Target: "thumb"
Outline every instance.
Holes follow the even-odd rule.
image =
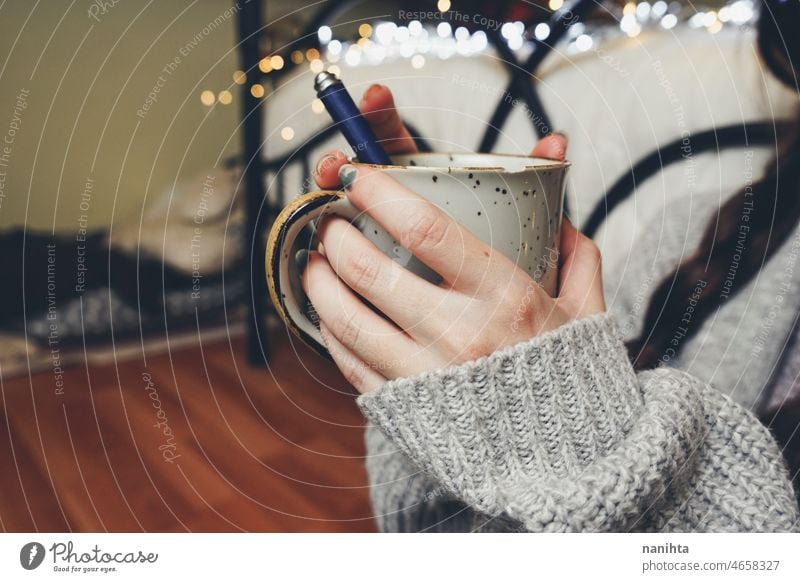
[[[543,158],[552,160],[561,161],[565,159],[568,142],[566,135],[562,133],[551,133],[538,142],[531,153],[531,157]]]
[[[559,302],[564,303],[573,316],[577,318],[605,311],[605,305],[602,281],[602,268],[600,251],[593,241],[578,231],[565,216],[562,222],[561,245],[561,261]]]
[[[418,151],[416,145],[412,137],[402,121],[395,105],[393,95],[388,87],[378,84],[374,84],[367,89],[359,106],[360,110],[371,126],[382,146],[387,153],[410,153]]]

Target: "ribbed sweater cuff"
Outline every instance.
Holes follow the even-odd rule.
[[[515,482],[522,474],[531,478],[570,475],[608,453],[624,437],[642,405],[642,397],[624,345],[612,321],[602,314],[572,322],[525,342],[504,349],[480,359],[449,368],[389,382],[357,400],[364,414],[410,457],[452,491],[479,504],[496,506],[497,499],[488,499],[502,482]]]

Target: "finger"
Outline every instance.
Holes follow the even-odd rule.
[[[338,278],[326,259],[315,252],[311,252],[303,276],[303,287],[317,314],[333,336],[356,356],[366,363],[381,370],[388,379],[410,375],[423,371],[417,365],[417,347],[411,338],[367,306]]]
[[[388,380],[356,356],[336,339],[325,324],[320,322],[320,331],[327,348],[337,366],[347,381],[357,389],[362,394],[375,389]]]
[[[559,300],[566,300],[572,306],[576,316],[585,316],[605,311],[604,293],[602,283],[602,268],[600,251],[593,241],[575,229],[569,220],[565,217],[562,224],[561,245],[562,261],[560,275],[560,287]]]
[[[366,212],[386,229],[394,239],[420,260],[440,275],[449,286],[470,294],[492,290],[491,285],[502,279],[501,275],[516,267],[509,259],[483,242],[434,204],[405,187],[383,172],[364,166],[357,167],[347,164],[340,169],[340,177],[350,201],[358,208]]]
[[[416,145],[410,133],[403,123],[395,105],[393,96],[388,87],[375,83],[366,90],[359,106],[360,110],[371,126],[383,148],[388,154],[399,153],[410,153],[418,151]]]
[[[561,161],[565,159],[567,144],[568,141],[566,135],[559,133],[552,133],[538,142],[531,153],[531,157],[535,157]]]
[[[426,345],[439,336],[439,330],[445,328],[452,319],[448,315],[444,321],[445,305],[451,305],[455,294],[430,283],[408,271],[383,253],[346,220],[336,217],[330,217],[321,223],[318,233],[325,246],[328,261],[335,272],[350,288],[377,308],[421,345]]]
[[[338,188],[340,184],[338,174],[339,168],[348,162],[346,155],[342,151],[332,150],[324,154],[317,163],[314,172],[314,179],[321,189],[334,189]]]
[[[369,87],[365,92],[360,105],[360,110],[369,123],[387,153],[411,153],[417,151],[416,144],[401,119],[395,105],[392,93],[386,86],[376,84]],[[341,166],[347,162],[347,157],[343,152],[334,150],[326,153],[317,163],[314,173],[314,179],[321,188],[337,188],[339,184],[338,171]]]

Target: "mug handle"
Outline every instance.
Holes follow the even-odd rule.
[[[291,331],[321,355],[331,358],[317,325],[309,316],[309,303],[302,288],[301,275],[295,260],[297,239],[300,233],[311,221],[328,214],[334,214],[352,221],[358,216],[359,212],[347,199],[342,191],[314,191],[296,198],[285,207],[276,219],[268,236],[265,261],[267,282],[270,296],[279,316]]]

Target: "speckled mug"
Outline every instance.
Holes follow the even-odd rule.
[[[352,161],[354,166],[365,165],[380,169],[405,186],[436,204],[487,244],[502,252],[528,273],[553,297],[557,292],[558,248],[566,176],[569,163],[528,157],[495,154],[431,153],[392,156],[394,166],[379,166]],[[439,276],[410,254],[368,215],[355,208],[341,191],[315,191],[296,198],[278,216],[268,236],[266,258],[267,281],[270,295],[279,315],[292,332],[321,354],[329,356],[300,282],[300,272],[294,257],[300,249],[298,233],[313,220],[325,215],[338,215],[348,220],[385,254],[417,275],[438,284]]]

